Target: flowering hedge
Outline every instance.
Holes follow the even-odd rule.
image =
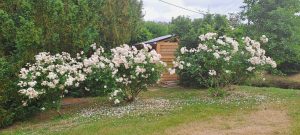
[[[219,36],[215,33],[207,33],[207,34],[199,36],[201,42],[200,43],[197,48],[187,49],[186,47],[182,47],[176,59],[173,63],[175,68],[169,69],[170,73],[173,74],[176,72],[181,76],[181,81],[184,85],[188,85],[186,82],[190,83],[192,80],[197,86],[206,87],[222,87],[231,84],[238,83],[245,80],[249,77],[253,76],[255,71],[263,70],[270,67],[276,68],[276,63],[269,57],[265,56],[265,51],[261,47],[261,43],[257,41],[253,40],[248,37],[240,40],[241,44],[235,39],[231,37],[223,36]],[[264,36],[261,37],[261,42],[265,44],[269,40]]]
[[[89,95],[97,96],[109,93],[111,92],[110,99],[116,104],[125,101],[131,101],[135,99],[142,90],[146,90],[148,86],[157,82],[163,70],[163,62],[160,61],[160,55],[148,45],[145,45],[143,50],[138,50],[134,47],[126,45],[112,49],[110,53],[105,54],[103,48],[97,48],[96,44],[92,44],[93,53],[88,57],[84,52],[77,54],[77,58],[73,58],[67,53],[52,55],[50,53],[42,52],[35,56],[35,64],[27,64],[27,68],[22,68],[19,75],[20,79],[18,84],[20,88],[19,93],[24,96],[23,106],[34,105],[41,108],[41,110],[56,107],[59,109],[61,99],[66,93],[74,91],[80,91],[80,89],[84,89],[83,91]]]

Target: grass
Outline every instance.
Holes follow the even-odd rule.
[[[65,131],[61,134],[87,134],[85,135],[92,134],[122,134],[126,135],[126,134],[130,135],[135,134],[150,134],[154,132],[160,132],[169,127],[175,126],[182,123],[192,121],[196,119],[204,119],[210,116],[215,115],[222,113],[226,114],[231,111],[222,111],[223,109],[217,106],[210,106],[210,107],[203,105],[194,105],[189,107],[184,107],[182,111],[175,111],[171,114],[163,116],[149,115],[145,115],[137,117],[126,117],[122,119],[111,119],[104,121],[100,121],[86,125],[80,126],[74,130]]]
[[[156,88],[142,94],[139,100],[146,101],[153,99],[160,101],[166,101],[166,104],[163,104],[161,108],[156,106],[156,102],[151,103],[152,106],[145,110],[141,108],[141,111],[135,112],[138,107],[133,109],[132,113],[124,114],[119,117],[111,116],[93,115],[93,117],[83,117],[79,112],[84,109],[92,107],[97,108],[105,106],[103,98],[97,98],[91,99],[81,107],[75,106],[64,109],[65,113],[62,117],[55,116],[53,113],[47,112],[41,114],[41,116],[34,118],[28,121],[18,123],[11,127],[3,130],[0,134],[8,135],[23,134],[37,134],[54,135],[58,134],[67,135],[91,135],[96,134],[123,135],[142,134],[140,135],[155,134],[164,134],[166,130],[175,127],[188,123],[211,120],[216,117],[226,117],[235,114],[246,114],[256,110],[261,104],[268,104],[275,103],[286,109],[292,121],[290,129],[291,134],[297,135],[300,134],[300,92],[295,90],[274,88],[262,88],[243,86],[234,86],[236,87],[234,91],[230,91],[230,96],[223,98],[212,98],[208,96],[208,90],[173,88]],[[153,105],[155,109],[151,111],[147,111],[147,109],[151,109]],[[46,119],[41,119],[42,115],[47,115]],[[119,108],[117,107],[109,107],[112,108]]]
[[[270,88],[265,88],[247,87],[243,87],[244,92],[245,91],[248,91],[252,93],[261,94],[267,94],[272,96],[273,97],[274,97],[287,100],[280,105],[283,106],[288,110],[288,113],[292,120],[291,134],[294,135],[300,135],[300,91],[291,89]]]
[[[265,87],[275,87],[287,89],[300,89],[300,74],[296,74],[287,76],[280,76],[265,74],[258,74],[257,77],[253,78],[252,79],[248,81],[248,84],[252,86]]]
[[[299,135],[300,133],[300,99],[298,98],[296,99],[294,99],[291,103],[290,101],[289,108],[289,113],[293,120],[292,127],[292,129],[291,130],[293,135]]]

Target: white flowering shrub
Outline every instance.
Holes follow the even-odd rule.
[[[29,104],[34,104],[39,107],[43,110],[46,108],[55,107],[59,107],[61,99],[66,91],[68,93],[68,88],[73,87],[78,87],[80,82],[85,81],[85,74],[83,74],[81,70],[83,66],[83,63],[78,62],[67,53],[58,54],[54,55],[50,55],[50,53],[42,52],[35,56],[35,63],[31,65],[29,63],[26,68],[22,68],[19,75],[20,80],[18,84],[20,88],[19,93],[25,96],[25,100],[23,102],[23,106],[27,106]]]
[[[80,85],[80,89],[75,90],[71,95],[74,96],[101,96],[106,95],[116,89],[117,89],[117,85],[116,80],[114,74],[115,74],[117,70],[115,70],[114,65],[109,58],[110,58],[109,54],[105,53],[104,49],[101,47],[97,47],[96,44],[92,44],[88,54],[87,52],[82,52],[77,54],[77,60],[83,63],[83,67],[82,70],[85,75],[86,73],[86,78],[84,82]]]
[[[115,105],[124,101],[133,101],[142,90],[146,90],[148,85],[156,83],[160,77],[162,70],[162,61],[160,61],[160,55],[156,53],[156,51],[152,49],[150,45],[145,45],[143,50],[139,50],[133,46],[123,45],[119,47],[112,49],[110,54],[105,54],[102,48],[97,48],[95,44],[92,46],[93,52],[91,56],[87,58],[84,58],[78,54],[77,59],[82,59],[83,65],[83,71],[87,76],[85,81],[83,85],[80,85],[85,89],[84,90],[97,96],[109,93],[110,99]]]
[[[144,48],[140,50],[133,46],[131,47],[127,45],[122,45],[111,50],[112,52],[111,61],[114,66],[114,71],[113,75],[115,76],[118,86],[124,93],[126,95],[124,100],[131,101],[135,100],[138,95],[141,91],[146,90],[148,86],[156,83],[160,78],[164,65],[162,61],[160,61],[160,55],[149,45],[144,45]]]
[[[99,96],[109,94],[112,101],[116,104],[126,101],[133,101],[142,90],[146,90],[148,86],[156,83],[159,79],[163,70],[163,63],[160,59],[160,55],[154,50],[153,51],[150,45],[145,45],[143,50],[138,50],[134,47],[126,45],[112,49],[110,53],[105,53],[102,47],[97,48],[96,44],[91,45],[92,51],[91,55],[83,52],[77,54],[77,58],[73,58],[67,53],[52,55],[50,53],[42,52],[35,56],[35,64],[27,64],[27,68],[22,68],[19,76],[20,80],[18,84],[20,88],[19,93],[24,97],[23,106],[28,106],[33,105],[43,110],[54,107],[59,109],[61,104],[61,100],[64,95],[70,93],[77,93],[77,96]]]
[[[263,70],[270,67],[276,68],[276,63],[269,57],[265,56],[265,51],[261,47],[261,43],[257,41],[253,40],[248,37],[244,38],[239,41],[231,37],[223,36],[219,36],[215,33],[207,33],[207,34],[199,36],[201,42],[200,43],[197,48],[188,49],[184,47],[181,48],[179,53],[176,59],[173,63],[175,67],[169,70],[171,74],[178,73],[181,79],[181,83],[184,85],[191,85],[201,87],[223,87],[229,84],[234,84],[243,81],[249,77],[253,76],[255,71]],[[264,36],[261,36],[262,43],[267,43],[268,39]]]

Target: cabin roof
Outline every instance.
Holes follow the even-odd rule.
[[[159,37],[146,41],[145,41],[139,44],[148,44],[153,45],[157,43],[155,42],[157,42],[171,38],[175,36],[176,35],[167,35]]]

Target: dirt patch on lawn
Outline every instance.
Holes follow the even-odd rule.
[[[75,105],[87,103],[89,100],[90,99],[84,98],[63,98],[62,105],[62,106],[66,106]]]
[[[203,122],[194,122],[186,124],[170,129],[166,130],[165,134],[170,135],[279,135],[277,134],[283,135],[288,134],[288,130],[290,125],[290,120],[287,113],[284,109],[274,108],[268,108],[262,105],[258,110],[250,113],[245,114],[241,114],[231,115],[227,117],[217,117],[207,121]]]

